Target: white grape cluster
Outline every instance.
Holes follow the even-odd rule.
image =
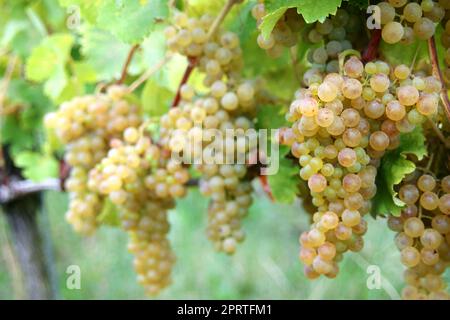
[[[301,167],[300,177],[307,182],[312,196],[312,203],[319,209],[313,216],[313,224],[310,231],[303,233],[300,238],[301,246],[300,259],[305,265],[305,273],[310,278],[315,278],[322,274],[331,277],[336,276],[338,268],[336,263],[342,259],[342,255],[346,250],[359,251],[363,246],[362,236],[366,230],[366,222],[361,218],[371,210],[371,199],[376,193],[375,179],[380,160],[387,150],[398,148],[401,133],[410,132],[424,121],[425,116],[432,116],[437,113],[440,84],[435,78],[412,75],[407,67],[401,64],[392,70],[388,64],[382,61],[370,62],[365,65],[356,57],[352,57],[344,63],[343,75],[336,73],[321,74],[310,80],[308,88],[298,90],[287,115],[287,120],[293,123],[292,127],[284,132],[283,141],[291,147],[291,152],[298,160]]]
[[[446,290],[446,283],[442,276],[449,266],[450,260],[450,176],[445,176],[438,182],[435,177],[428,174],[423,174],[416,178],[412,175],[412,179],[405,179],[399,190],[399,197],[406,205],[399,217],[390,216],[388,220],[388,227],[397,233],[394,243],[401,252],[401,263],[407,267],[404,273],[404,279],[407,285],[402,292],[402,297],[409,300],[426,299],[450,299],[450,295]]]
[[[338,9],[335,15],[328,18],[322,22],[315,22],[307,35],[307,40],[314,44],[318,44],[323,43],[323,45],[309,51],[308,54],[308,61],[314,65],[307,72],[307,78],[314,77],[317,73],[325,71],[331,73],[339,71],[339,66],[338,55],[342,52],[353,48],[353,44],[365,39],[365,35],[360,33],[363,25],[358,15],[349,10],[343,9]]]
[[[380,9],[380,22],[382,26],[382,39],[387,43],[392,44],[400,42],[404,44],[411,44],[415,39],[426,40],[430,38],[435,34],[436,26],[445,16],[445,10],[450,8],[450,2],[446,0],[433,1],[433,0],[412,1],[406,0],[390,0],[376,4]]]
[[[198,19],[196,18],[189,18],[184,12],[177,12],[174,16],[174,25],[166,28],[165,32],[168,48],[172,51],[177,52],[195,61],[200,71],[206,73],[204,80],[204,84],[209,87],[216,81],[221,80],[225,74],[229,78],[235,77],[239,78],[243,63],[241,50],[238,36],[234,33],[220,29],[215,33],[209,36],[208,35],[214,19],[208,15],[204,15]]]
[[[167,219],[167,210],[173,207],[174,199],[182,197],[186,194],[186,184],[189,179],[189,173],[183,166],[170,160],[157,145],[152,144],[149,137],[145,136],[140,129],[130,127],[125,130],[123,140],[114,140],[107,156],[90,172],[89,185],[91,189],[109,198],[119,209],[120,219],[123,230],[129,232],[130,238],[129,249],[135,256],[134,264],[138,277],[138,282],[144,286],[147,294],[152,295],[156,294],[170,283],[171,269],[175,259],[167,237],[169,226]]]
[[[216,81],[212,86],[209,93],[203,97],[196,97],[192,88],[188,85],[184,85],[181,92],[182,99],[177,107],[172,109],[161,118],[161,144],[165,146],[179,158],[192,164],[202,175],[200,182],[200,190],[205,195],[211,197],[211,203],[208,210],[208,236],[216,245],[217,249],[229,253],[233,253],[235,249],[235,243],[243,240],[244,236],[241,227],[241,221],[246,215],[251,202],[251,185],[246,180],[247,169],[245,160],[256,153],[256,145],[246,135],[246,130],[251,129],[253,124],[246,115],[254,109],[255,87],[249,82],[244,82],[234,90],[221,81]],[[244,161],[236,163],[239,158]]]
[[[258,35],[257,42],[260,48],[264,49],[269,56],[273,58],[276,58],[282,55],[285,47],[292,47],[298,44],[300,37],[300,33],[305,23],[300,14],[298,14],[296,8],[289,8],[278,21],[275,25],[273,30],[270,35],[266,38],[261,34]],[[263,0],[260,0],[252,9],[252,15],[256,20],[258,26],[262,23],[263,17],[267,14],[265,8]]]
[[[211,202],[208,211],[207,237],[215,244],[216,249],[230,254],[235,252],[237,242],[244,240],[244,233],[241,227],[242,218],[246,216],[252,200],[251,196],[252,188],[248,181],[246,161],[255,154],[257,146],[246,135],[246,131],[254,127],[252,119],[255,113],[257,104],[261,101],[261,82],[242,79],[240,72],[243,66],[242,53],[237,35],[231,32],[225,32],[220,29],[209,37],[203,36],[196,40],[198,34],[207,34],[212,22],[208,16],[202,16],[199,20],[190,18],[179,12],[174,18],[174,25],[166,30],[169,48],[175,50],[191,59],[194,58],[200,72],[204,73],[204,84],[208,90],[203,96],[198,95],[190,85],[184,84],[180,89],[180,102],[161,118],[161,144],[186,161],[187,158],[202,175],[199,183],[202,194],[211,197]],[[190,45],[199,48],[194,52],[188,50]],[[192,39],[180,45],[183,39]]]
[[[78,97],[61,105],[57,111],[47,114],[45,118],[45,125],[49,128],[53,129],[58,138],[66,145],[65,161],[72,167],[70,175],[65,184],[66,189],[70,194],[69,210],[66,215],[67,219],[77,232],[88,235],[93,233],[98,225],[97,216],[103,205],[102,197],[91,190],[88,186],[88,178],[90,170],[106,156],[111,139],[119,137],[128,126],[139,126],[141,122],[139,107],[130,103],[126,98],[126,88],[121,86],[110,86],[105,94],[100,94]]]

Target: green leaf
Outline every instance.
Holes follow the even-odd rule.
[[[78,78],[71,78],[73,79],[69,79],[57,98],[56,97],[55,102],[56,104],[60,104],[66,101],[68,101],[77,96],[83,95],[84,91],[84,87]]]
[[[274,198],[277,202],[284,203],[288,204],[293,202],[296,198],[299,192],[298,186],[299,184],[299,170],[297,165],[292,161],[285,156],[290,152],[289,147],[284,146],[280,146],[279,155],[280,156],[279,163],[279,169],[277,173],[273,175],[268,175],[268,183],[270,187],[271,192]]]
[[[55,62],[57,59],[57,54],[47,48],[43,47],[37,47],[33,50],[32,54],[28,60],[26,66],[26,74],[27,78],[36,81],[42,81],[48,79],[51,75],[56,67]]]
[[[103,0],[59,0],[59,4],[64,7],[72,9],[76,9],[80,10],[81,16],[85,19],[90,23],[95,23],[97,16],[99,8]],[[79,13],[71,10],[67,12],[72,15],[77,14]]]
[[[56,101],[66,86],[68,82],[68,77],[64,67],[64,65],[57,65],[55,71],[53,72],[51,77],[45,82],[44,89],[45,94],[49,97],[54,101]]]
[[[254,0],[250,0],[237,7],[237,10],[230,12],[229,16],[230,22],[227,28],[234,32],[238,35],[241,40],[241,46],[243,42],[253,41],[249,39],[256,31],[256,21],[252,15],[251,11],[257,2]]]
[[[38,31],[33,26],[28,18],[22,17],[19,19],[13,19],[9,20],[7,24],[3,27],[3,34],[0,41],[0,46],[5,48],[9,48],[12,52],[25,59],[25,58],[29,56],[31,52],[40,42],[42,38]]]
[[[64,66],[70,56],[70,51],[73,44],[73,37],[69,34],[65,34],[61,33],[52,35],[44,39],[39,46],[36,47],[32,52],[26,64],[26,77],[31,80],[39,82],[49,79],[53,74],[55,72],[59,73],[58,67]]]
[[[95,83],[97,80],[97,75],[94,68],[90,63],[86,62],[75,62],[73,65],[73,72],[78,81],[82,83]]]
[[[405,204],[397,197],[397,193],[393,188],[403,180],[405,176],[413,172],[416,168],[415,163],[407,159],[407,155],[415,155],[420,161],[427,153],[425,142],[425,137],[421,127],[416,127],[413,132],[409,133],[401,134],[400,139],[400,145],[398,149],[390,151],[382,158],[380,167],[378,171],[376,180],[377,188],[376,196],[373,200],[372,215],[387,214],[398,216]]]
[[[141,96],[142,106],[145,113],[151,116],[160,116],[167,112],[169,108],[171,100],[172,100],[174,95],[173,92],[162,86],[158,82],[153,79],[148,79]]]
[[[398,43],[396,44],[388,44],[383,41],[381,41],[379,50],[385,59],[385,61],[393,65],[397,65],[402,64],[411,65],[415,57],[416,61],[415,65],[418,65],[419,62],[428,59],[428,50],[426,42],[419,40],[417,40],[412,43],[406,46],[403,44]]]
[[[6,98],[10,104],[21,106],[21,113],[0,117],[0,135],[2,142],[10,144],[14,150],[28,150],[37,146],[40,140],[39,132],[40,132],[43,115],[53,107],[52,103],[43,93],[42,86],[28,82],[22,79],[13,79],[9,84]]]
[[[42,86],[30,83],[24,80],[20,79],[15,79],[10,82],[8,87],[8,91],[7,96],[9,101],[13,103],[21,104],[27,106],[32,106],[39,109],[44,113],[51,103],[45,96],[42,91]]]
[[[103,224],[113,226],[120,226],[120,224],[119,213],[117,207],[107,198],[106,198],[103,205],[102,210],[98,217],[97,216],[97,221],[101,224]]]
[[[127,43],[135,44],[141,42],[154,28],[156,24],[168,16],[168,6],[166,0],[104,0],[99,10],[97,22],[99,27],[109,31],[119,39]]]
[[[258,129],[277,129],[283,127],[287,125],[287,120],[286,122],[285,115],[286,111],[284,107],[276,105],[267,105],[258,107],[257,119],[257,123],[256,125]]]
[[[22,169],[22,173],[26,179],[29,179],[35,181],[40,181],[50,177],[57,177],[58,173],[58,164],[57,160],[53,157],[48,155],[43,155],[39,153],[27,151],[24,151],[14,155],[14,162],[18,167]]]
[[[216,0],[212,1],[198,0],[189,0],[189,2],[185,7],[185,12],[190,16],[194,16],[198,17],[204,14],[209,14],[214,16],[217,15],[226,3],[226,0]]]
[[[10,144],[16,149],[30,149],[33,145],[33,141],[30,137],[29,132],[27,132],[21,128],[21,124],[18,118],[11,116],[4,117],[0,117],[0,142],[3,144]]]
[[[335,14],[338,7],[340,7],[342,0],[328,0],[324,1],[310,0],[269,0],[265,2],[267,10],[270,14],[282,8],[290,8],[295,7],[299,13],[303,16],[304,20],[308,23],[312,23],[318,21],[323,22],[327,16],[331,14]]]
[[[81,29],[82,38],[81,39],[81,50],[86,59],[87,62],[94,68],[98,78],[97,80],[106,81],[120,78],[123,63],[126,59],[131,46],[122,42],[108,32],[93,27],[83,26]]]
[[[289,7],[284,6],[274,11],[269,13],[264,17],[262,22],[260,26],[259,27],[261,31],[262,36],[266,39],[269,37],[279,19],[282,17]]]

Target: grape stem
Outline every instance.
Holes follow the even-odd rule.
[[[128,92],[130,93],[134,91],[142,84],[151,77],[157,72],[168,62],[172,59],[172,55],[166,55],[165,57],[151,68],[149,69],[144,73],[135,81],[128,87]]]
[[[343,74],[344,70],[344,66],[345,60],[347,56],[356,56],[359,58],[361,58],[361,56],[360,52],[354,49],[347,49],[339,54],[338,56],[339,66],[340,73]]]
[[[363,62],[365,63],[373,60],[376,59],[376,58],[378,54],[378,50],[381,39],[381,31],[380,29],[376,29],[372,32],[370,40],[366,48],[363,53],[362,58]]]
[[[1,84],[0,89],[0,114],[2,114],[2,110],[4,109],[4,103],[8,89],[10,81],[12,77],[18,58],[15,56],[11,56],[10,55],[5,75]]]
[[[434,36],[428,40],[428,48],[429,56],[431,61],[433,73],[435,77],[439,79],[442,85],[441,93],[440,96],[443,103],[445,112],[448,120],[450,121],[450,102],[448,96],[446,87],[444,82],[442,73],[439,66],[439,62],[437,52],[435,40]]]
[[[228,13],[234,5],[242,1],[243,0],[228,0],[217,17],[214,21],[207,35],[207,43],[211,38],[215,34]],[[188,64],[178,87],[177,92],[171,106],[172,108],[177,107],[181,99],[181,87],[186,84],[189,78],[197,63],[197,59],[193,57],[188,57]]]
[[[297,55],[298,50],[297,46],[295,46],[289,49],[289,53],[292,65],[295,78],[300,85],[301,85],[301,79],[297,71],[298,62]]]
[[[137,50],[138,50],[139,46],[140,45],[136,44],[130,50],[126,59],[124,66],[123,66],[120,78],[117,80],[116,84],[122,84],[125,80],[127,76],[128,69],[131,63],[133,57]]]
[[[189,79],[189,78],[197,63],[197,59],[195,58],[189,57],[188,60],[188,64],[178,87],[177,92],[171,106],[172,108],[177,107],[181,99],[181,89],[184,84],[186,84]]]
[[[216,32],[227,15],[234,5],[242,1],[243,0],[228,0],[215,20],[212,25],[207,35],[207,40],[209,40]]]
[[[431,119],[427,117],[427,121],[430,125],[432,129],[441,142],[444,144],[445,148],[450,149],[450,141],[446,140],[446,139],[441,131]]]
[[[434,155],[436,154],[432,153],[429,158],[428,161],[426,168],[428,170],[430,170],[431,167],[434,159]]]

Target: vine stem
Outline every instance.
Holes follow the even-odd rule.
[[[428,170],[430,170],[432,164],[434,159],[435,153],[432,153],[429,158],[426,168]]]
[[[144,73],[135,81],[128,87],[128,92],[130,93],[137,89],[138,87],[152,76],[157,72],[167,63],[171,60],[173,56],[171,55],[166,55],[166,56],[151,68],[149,69]]]
[[[295,46],[289,49],[289,53],[293,70],[293,71],[295,78],[300,85],[301,85],[301,79],[297,71],[298,62],[297,55],[298,50],[297,46]]]
[[[362,58],[363,62],[368,62],[373,60],[377,57],[378,53],[378,50],[381,39],[381,29],[376,29],[372,32],[371,37],[369,43],[363,53]]]
[[[227,15],[234,5],[242,1],[243,0],[228,0],[217,17],[214,21],[207,35],[207,39],[209,40],[216,32]]]
[[[140,45],[136,44],[130,50],[127,57],[124,65],[122,69],[121,76],[117,81],[116,84],[122,84],[125,80],[127,75],[128,69],[131,63],[133,57],[137,50],[138,50],[139,46]]]
[[[1,84],[0,91],[0,113],[1,115],[3,108],[4,110],[4,103],[8,89],[12,76],[14,72],[14,69],[18,59],[16,56],[12,56],[14,57],[10,57],[8,63],[4,78]]]
[[[172,103],[172,108],[177,107],[181,99],[181,89],[184,84],[186,84],[189,79],[189,78],[197,63],[197,59],[189,57],[188,60],[188,65],[186,68],[182,78],[180,82],[174,99]]]
[[[445,112],[448,120],[450,121],[450,103],[447,92],[442,73],[439,66],[439,62],[437,53],[436,44],[434,36],[432,36],[428,41],[428,49],[429,55],[431,62],[433,74],[436,77],[440,80],[442,87],[440,95],[441,99],[443,103]]]
[[[30,194],[48,190],[61,191],[60,183],[59,179],[49,179],[41,182],[36,182],[28,180],[12,181],[7,184],[9,185],[0,185],[0,204],[5,204],[14,200],[18,199],[22,197]]]
[[[441,142],[443,143],[446,149],[450,149],[450,143],[445,137],[441,131],[431,119],[427,117],[427,121],[430,125],[432,129]]]
[[[208,42],[211,38],[216,33],[226,16],[234,5],[242,1],[243,0],[228,0],[217,17],[214,21],[208,33],[206,42]],[[174,99],[172,103],[172,108],[176,107],[179,103],[181,98],[181,87],[186,84],[188,80],[198,61],[198,59],[193,57],[188,57],[188,64],[179,85]]]

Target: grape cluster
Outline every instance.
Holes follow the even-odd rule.
[[[257,38],[257,43],[260,48],[264,49],[269,56],[273,58],[279,57],[283,52],[285,47],[289,48],[297,45],[300,38],[300,32],[305,24],[304,20],[297,12],[297,8],[289,8],[278,21],[275,25],[271,33],[267,39],[260,33]],[[258,27],[262,23],[262,19],[266,14],[265,6],[263,1],[259,1],[252,9],[252,16],[256,19]]]
[[[234,253],[237,243],[244,239],[244,233],[241,227],[241,220],[246,216],[252,200],[251,195],[252,187],[249,181],[246,163],[250,156],[255,154],[257,146],[247,135],[247,131],[254,126],[252,119],[260,99],[260,83],[256,80],[242,79],[240,72],[243,64],[239,40],[236,34],[219,30],[208,37],[203,37],[195,45],[199,49],[194,53],[179,44],[181,38],[191,38],[194,44],[197,33],[207,34],[212,20],[207,16],[203,16],[198,20],[186,17],[182,12],[174,16],[175,24],[166,30],[169,47],[190,58],[195,58],[199,70],[204,76],[204,84],[208,91],[200,97],[190,85],[184,84],[180,89],[180,102],[165,115],[161,117],[161,144],[200,172],[201,176],[199,183],[202,194],[211,198],[208,210],[208,219],[207,236],[214,244],[217,250],[230,254]]]
[[[175,258],[167,238],[169,227],[167,219],[167,210],[173,207],[175,198],[183,197],[186,192],[186,184],[189,179],[189,174],[186,168],[168,158],[157,145],[152,144],[149,138],[136,128],[130,127],[125,130],[123,140],[114,140],[107,156],[90,172],[89,183],[90,188],[109,198],[119,209],[122,228],[130,234],[129,250],[135,255],[134,265],[138,276],[138,282],[144,286],[147,294],[154,295],[169,284],[171,271]]]
[[[299,89],[286,117],[292,123],[292,127],[283,133],[283,141],[291,147],[291,152],[298,160],[301,167],[300,177],[307,182],[312,196],[312,203],[319,209],[313,216],[313,224],[310,231],[303,233],[300,238],[301,247],[300,259],[305,265],[305,272],[308,277],[315,278],[322,274],[331,277],[335,277],[338,269],[336,262],[342,259],[342,253],[348,250],[359,251],[363,246],[362,236],[366,231],[366,222],[361,218],[371,210],[371,199],[376,193],[375,179],[380,160],[386,151],[398,147],[400,140],[400,133],[410,132],[427,117],[437,113],[440,83],[432,77],[422,77],[411,74],[408,67],[401,65],[391,69],[389,65],[382,61],[370,62],[365,65],[357,58],[353,56],[345,62],[342,71],[344,75],[336,73],[321,74],[308,80],[309,87]]]
[[[442,277],[450,262],[450,176],[446,176],[439,181],[431,175],[424,174],[411,181],[405,181],[399,189],[399,197],[406,205],[399,217],[389,216],[388,225],[390,229],[396,232],[395,243],[397,247],[401,252],[401,263],[407,267],[404,273],[404,279],[407,285],[403,290],[402,295],[404,299],[450,299],[450,295],[445,291],[446,285]]]
[[[246,130],[253,128],[253,123],[245,116],[245,112],[253,106],[253,101],[254,89],[251,83],[243,83],[234,91],[221,81],[216,81],[209,92],[205,97],[195,97],[193,90],[188,84],[182,88],[182,99],[179,105],[161,118],[161,144],[168,147],[168,149],[183,161],[190,163],[201,173],[200,186],[201,193],[212,198],[208,211],[208,225],[207,234],[210,240],[214,242],[218,250],[233,253],[237,242],[242,241],[244,237],[241,227],[241,219],[246,216],[248,208],[251,203],[251,195],[252,187],[246,180],[247,169],[245,161],[257,148],[246,138]],[[244,101],[239,97],[245,97]]]
[[[83,234],[92,234],[97,226],[97,215],[101,210],[103,202],[102,197],[91,190],[88,186],[89,171],[107,155],[110,140],[121,136],[122,132],[129,126],[137,126],[142,122],[138,107],[126,100],[126,88],[121,86],[110,86],[106,93],[75,98],[68,102],[63,103],[57,111],[47,114],[45,120],[45,125],[53,130],[57,136],[66,146],[65,160],[72,168],[70,175],[65,184],[66,189],[70,194],[70,200],[69,209],[66,216],[68,221],[72,224],[75,230]]]
[[[438,23],[445,17],[445,11],[450,4],[447,0],[431,1],[433,0],[424,0],[417,2],[406,0],[389,0],[386,2],[381,2],[377,4],[380,10],[380,22],[382,26],[382,39],[387,43],[392,44],[400,42],[404,44],[411,44],[415,39],[426,40],[430,38],[434,35],[436,28],[436,23]]]
[[[198,19],[194,18],[189,18],[184,12],[178,12],[173,16],[174,24],[166,28],[165,32],[168,48],[173,51],[195,60],[197,64],[199,71],[206,73],[204,80],[204,84],[209,87],[216,81],[220,80],[225,75],[229,77],[238,76],[243,64],[242,53],[239,43],[239,39],[236,33],[220,30],[208,37],[208,35],[214,19],[208,15],[204,15]]]
[[[345,9],[338,9],[335,15],[326,19],[322,23],[318,22],[314,23],[307,35],[307,41],[316,44],[323,44],[323,45],[309,51],[308,54],[308,61],[314,65],[306,73],[306,78],[313,77],[325,70],[329,73],[339,72],[339,68],[338,55],[345,50],[352,49],[354,44],[365,39],[365,35],[360,33],[363,25],[359,16]]]

